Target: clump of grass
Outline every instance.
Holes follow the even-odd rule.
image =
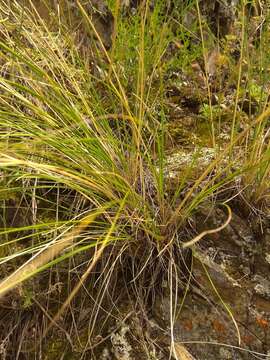
[[[268,12],[262,13],[263,9],[258,10],[258,4],[252,2],[249,7],[262,15],[256,18],[260,20],[256,27],[254,23],[249,24],[245,16],[246,4],[242,3],[241,32],[241,46],[236,100],[235,101],[235,113],[243,108],[243,103],[245,103],[250,121],[260,113],[265,114],[260,121],[250,128],[245,139],[245,148],[243,151],[245,159],[242,167],[248,169],[243,177],[243,186],[247,188],[244,192],[248,202],[250,202],[250,207],[259,210],[267,214],[269,205],[269,196],[268,192],[269,186],[269,144],[268,127],[269,123],[268,108],[268,99],[265,90],[269,81],[269,75],[267,70],[269,67],[269,60],[265,54],[269,46],[269,16]],[[237,124],[233,120],[232,133],[232,139]],[[239,107],[239,96],[242,91],[243,99]]]
[[[101,263],[107,249],[115,254],[113,263],[105,263],[102,273],[127,261],[136,292],[146,279],[148,296],[159,281],[159,274],[165,272],[177,290],[181,263],[185,262],[185,248],[194,245],[204,234],[200,235],[183,246],[185,237],[179,236],[190,216],[223,187],[242,172],[260,177],[258,194],[265,190],[269,173],[269,145],[266,150],[259,134],[252,149],[254,156],[243,169],[230,173],[231,163],[220,166],[240,140],[245,139],[253,126],[260,127],[263,134],[269,109],[256,119],[240,134],[231,138],[231,142],[201,173],[190,186],[187,172],[180,178],[172,196],[167,195],[169,182],[165,175],[166,109],[164,103],[164,77],[166,69],[163,56],[174,37],[170,18],[166,14],[163,1],[157,1],[154,11],[150,11],[148,2],[137,9],[137,13],[131,17],[122,17],[118,1],[110,1],[111,10],[117,15],[111,51],[107,50],[88,13],[81,3],[77,2],[85,27],[98,40],[92,41],[91,53],[96,55],[89,61],[76,45],[73,31],[59,20],[61,12],[51,30],[30,1],[30,8],[24,8],[16,1],[11,6],[2,1],[0,7],[3,15],[0,25],[0,55],[1,67],[0,90],[0,138],[1,194],[11,192],[15,198],[26,203],[30,216],[12,230],[5,218],[1,225],[1,266],[12,263],[12,270],[0,284],[0,297],[39,272],[69,258],[79,257],[83,252],[88,254],[88,264],[77,285],[70,291],[64,304],[57,313],[53,324],[75,296],[97,265]],[[2,205],[9,203],[6,197]],[[106,282],[101,285],[106,291]]]
[[[2,33],[6,41],[1,43],[2,57],[5,63],[5,71],[1,80],[2,98],[1,128],[2,132],[1,164],[4,169],[7,188],[16,183],[18,193],[22,190],[30,194],[33,207],[37,207],[37,195],[40,199],[45,191],[50,192],[55,183],[84,198],[81,209],[69,209],[61,214],[60,209],[54,209],[57,216],[51,245],[55,248],[55,233],[58,239],[68,225],[84,222],[90,215],[91,221],[86,221],[88,229],[93,219],[102,216],[103,222],[106,218],[105,234],[110,230],[121,203],[123,208],[121,216],[121,233],[128,235],[127,230],[135,220],[136,228],[141,228],[147,237],[151,237],[159,244],[167,241],[166,236],[161,234],[160,227],[166,221],[161,216],[159,202],[164,204],[163,175],[156,168],[153,148],[157,148],[160,156],[164,156],[162,121],[154,117],[151,93],[153,91],[151,82],[147,85],[147,77],[155,75],[159,66],[160,57],[166,47],[167,41],[152,45],[151,51],[157,53],[153,62],[146,64],[144,53],[146,40],[150,41],[151,37],[146,30],[147,6],[134,20],[134,32],[140,31],[136,38],[139,55],[139,62],[129,65],[124,62],[126,69],[138,69],[138,80],[132,79],[137,73],[129,75],[135,87],[136,94],[126,89],[127,84],[122,82],[123,65],[119,54],[119,65],[111,62],[110,55],[104,47],[98,33],[96,33],[101,46],[100,57],[108,61],[99,78],[92,74],[74,46],[67,47],[72,41],[72,34],[63,34],[64,29],[60,28],[58,33],[51,32],[41,18],[36,22],[27,9],[22,10],[18,4],[18,10],[12,12],[12,19],[4,21]],[[24,20],[21,26],[20,38],[13,39],[8,30],[9,24],[20,22],[21,11],[24,11]],[[94,27],[84,8],[78,3],[88,27],[95,32]],[[57,254],[72,243],[72,248],[77,246],[77,241],[69,239]],[[90,246],[97,244],[103,234],[98,233]],[[37,244],[28,251],[37,252]],[[34,225],[38,226],[38,217],[36,213]],[[63,225],[57,225],[60,220],[67,222]],[[135,45],[131,42],[130,47],[135,50]],[[135,40],[128,33],[128,39]]]

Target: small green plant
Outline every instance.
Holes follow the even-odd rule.
[[[206,103],[204,103],[200,109],[200,113],[205,119],[209,119],[210,115],[211,112],[212,110],[212,115],[214,120],[219,118],[220,115],[222,110],[219,105],[212,105],[211,107],[211,111],[210,110],[210,105]]]
[[[30,308],[32,306],[33,302],[33,296],[34,296],[33,292],[27,289],[24,289],[24,291],[22,295],[23,303],[22,307],[26,309],[26,308]]]

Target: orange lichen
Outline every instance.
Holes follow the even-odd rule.
[[[254,339],[255,341],[254,336],[250,335],[246,335],[242,336],[242,341],[247,345],[251,345],[254,341]]]
[[[268,328],[269,327],[269,323],[268,320],[265,319],[261,317],[256,317],[256,321],[259,326],[264,329]]]
[[[191,320],[189,319],[185,319],[183,323],[183,326],[186,331],[191,331],[193,328],[193,324]]]
[[[218,320],[214,320],[212,323],[214,329],[217,333],[221,333],[224,334],[228,331],[227,330],[223,323],[222,323]]]

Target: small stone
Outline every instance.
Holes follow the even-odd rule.
[[[108,348],[104,348],[101,355],[101,359],[104,360],[111,360],[110,352],[109,352]]]

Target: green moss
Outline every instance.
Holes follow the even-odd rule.
[[[44,355],[44,360],[59,360],[60,358],[64,360],[74,360],[78,358],[78,356],[70,351],[66,349],[67,345],[66,337],[62,339],[54,337],[48,343],[43,355]]]

